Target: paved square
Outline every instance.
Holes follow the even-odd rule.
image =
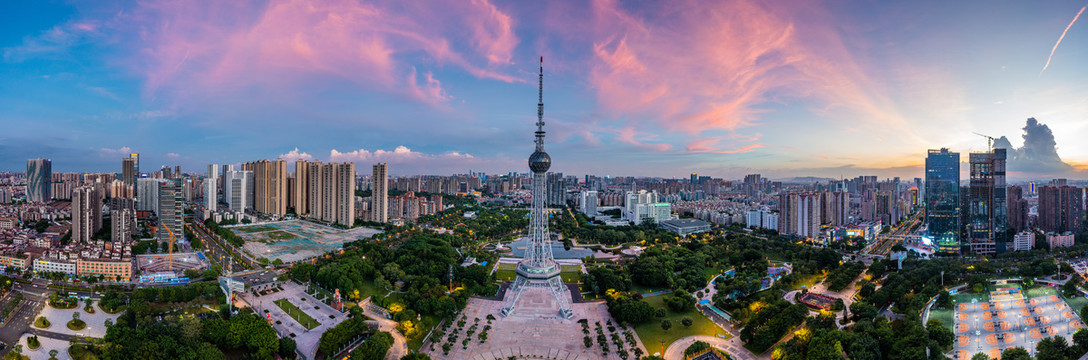
[[[292,337],[296,342],[298,350],[311,358],[315,355],[321,334],[343,321],[347,319],[347,314],[342,313],[324,303],[305,293],[305,286],[289,281],[280,284],[284,290],[267,295],[255,296],[252,292],[247,292],[240,298],[254,308],[256,313],[263,317],[267,317],[265,310],[270,314],[273,322],[272,327],[283,337]],[[273,302],[280,299],[286,299],[321,324],[308,331]]]
[[[94,314],[89,314],[83,310],[84,303],[80,302],[78,306],[74,309],[59,309],[46,305],[41,312],[39,316],[43,316],[47,318],[52,325],[48,328],[42,330],[65,335],[90,336],[88,337],[100,338],[104,337],[106,333],[105,321],[108,319],[115,322],[122,313],[114,314],[108,314],[99,307],[99,303],[96,300],[93,305],[95,312]],[[71,330],[67,328],[67,323],[73,319],[72,314],[76,312],[80,313],[80,319],[86,323],[86,328],[78,331]]]
[[[610,321],[615,324],[607,310],[607,305],[602,301],[571,304],[574,315],[571,319],[557,318],[558,306],[549,291],[542,289],[533,289],[523,293],[513,314],[507,317],[500,316],[500,311],[504,305],[504,301],[476,298],[470,298],[465,308],[455,319],[449,330],[440,337],[433,337],[420,349],[434,359],[463,359],[482,360],[505,359],[512,356],[520,358],[577,359],[611,359],[618,358],[616,347],[609,340],[610,352],[607,357],[603,355],[593,331],[596,322],[600,322],[603,328]],[[584,347],[582,326],[577,320],[587,319],[591,331],[589,336],[595,340],[590,348]],[[442,346],[453,332],[457,334],[457,339],[448,355],[443,355]],[[478,337],[488,323],[487,315],[494,315],[487,339],[483,344]],[[471,336],[466,350],[462,345],[468,330],[474,324],[478,324],[475,333]],[[467,319],[463,329],[458,333],[456,322],[463,316]],[[623,330],[616,327],[616,333],[624,339]],[[636,344],[647,354],[636,335]],[[434,350],[430,351],[431,341],[435,341]],[[629,354],[632,348],[624,341]],[[605,329],[605,335],[612,334]],[[511,296],[512,291],[506,295]]]
[[[977,353],[984,353],[995,359],[1005,348],[1020,347],[1031,351],[1043,337],[1062,336],[1072,343],[1072,333],[1085,326],[1066,303],[1056,295],[1047,295],[1031,298],[1024,298],[1021,291],[1017,288],[998,286],[988,301],[976,301],[956,304],[954,312],[956,341],[954,345],[953,355],[956,359],[967,360]]]
[[[37,337],[41,346],[36,350],[30,350],[27,342],[27,338],[32,335],[28,333],[24,333],[18,343],[23,345],[23,349],[22,354],[27,356],[32,360],[47,360],[50,358],[49,351],[54,349],[58,351],[57,360],[71,360],[71,358],[67,352],[69,345],[68,341],[49,338],[42,336]]]

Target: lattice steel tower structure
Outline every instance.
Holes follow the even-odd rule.
[[[546,191],[546,174],[551,164],[550,156],[544,150],[544,130],[542,90],[543,84],[542,56],[538,83],[538,118],[535,136],[535,150],[529,157],[528,164],[533,174],[531,212],[529,230],[530,244],[526,256],[516,267],[517,278],[508,291],[514,291],[513,295],[507,297],[506,303],[501,312],[504,316],[512,314],[515,310],[514,306],[524,291],[530,288],[539,288],[548,289],[556,299],[559,306],[558,315],[563,318],[569,318],[573,316],[571,308],[571,296],[569,290],[563,283],[560,277],[561,268],[554,260],[552,251],[547,217],[545,213]]]

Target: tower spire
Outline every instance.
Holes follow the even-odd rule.
[[[544,136],[545,136],[543,115],[544,111],[544,107],[542,98],[543,96],[543,58],[541,55],[540,60],[540,70],[538,78],[538,113],[537,130],[535,134],[536,138],[535,142],[537,151],[544,151]]]

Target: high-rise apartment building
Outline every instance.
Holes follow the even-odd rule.
[[[134,153],[127,156],[129,157],[122,158],[122,182],[127,186],[133,189],[134,194],[137,184],[137,180],[139,177],[139,154]]]
[[[844,191],[836,191],[832,192],[827,192],[823,193],[824,208],[821,211],[825,224],[833,226],[846,226],[849,222],[849,218],[850,194]]]
[[[141,178],[137,180],[136,210],[141,211],[146,211],[159,212],[159,188],[165,180],[152,178]]]
[[[598,199],[598,192],[590,190],[582,190],[579,203],[581,212],[587,216],[592,217],[597,215]]]
[[[387,163],[379,163],[374,165],[373,164],[371,181],[372,181],[371,207],[372,221],[384,223],[388,221],[388,167]]]
[[[970,154],[970,173],[971,177],[969,195],[969,221],[967,225],[968,240],[971,252],[978,254],[1002,253],[1006,251],[1007,241],[1006,227],[1007,219],[1006,187],[1005,178],[1006,149],[994,149],[990,152]]]
[[[1083,201],[1083,189],[1071,186],[1053,185],[1061,182],[1055,181],[1050,185],[1038,187],[1038,217],[1037,226],[1045,232],[1051,232],[1060,233],[1068,231],[1079,233],[1082,229],[1084,212]]]
[[[205,206],[208,211],[215,211],[218,207],[218,202],[217,187],[220,167],[216,164],[209,164],[208,169],[207,176],[204,181],[204,185],[205,189],[204,192]]]
[[[111,240],[114,242],[128,242],[132,240],[132,236],[136,230],[136,214],[132,209],[128,208],[120,208],[110,210],[111,218]]]
[[[815,238],[819,236],[820,230],[821,213],[822,207],[820,201],[820,195],[816,193],[802,193],[790,192],[780,194],[778,206],[780,211],[778,229],[780,233],[808,238]]]
[[[960,185],[959,153],[949,152],[946,147],[939,150],[929,150],[925,166],[925,220],[928,227],[927,239],[937,246],[939,252],[949,254],[958,254],[960,250]]]
[[[101,229],[102,225],[102,209],[103,199],[101,187],[94,184],[90,184],[74,188],[72,195],[72,203],[71,207],[72,219],[72,241],[78,243],[89,242],[97,231]]]
[[[547,206],[562,206],[566,204],[567,199],[567,195],[566,191],[567,187],[567,183],[563,176],[563,173],[548,173],[546,177],[547,189],[546,187],[547,201]]]
[[[295,166],[295,183],[294,192],[290,195],[295,205],[295,211],[297,215],[348,226],[353,226],[355,213],[354,192],[356,185],[355,166],[354,162],[334,163],[327,163],[299,160]]]
[[[259,213],[282,216],[286,214],[287,198],[286,162],[281,159],[271,161],[263,160],[242,164],[242,170],[253,172],[253,210]]]
[[[1024,199],[1023,190],[1020,186],[1008,186],[1006,191],[1007,195],[1007,214],[1008,218],[1007,227],[1012,231],[1018,233],[1028,228],[1029,224],[1029,215],[1030,205],[1027,199]]]
[[[26,184],[26,200],[29,202],[48,202],[52,200],[52,181],[51,160],[43,158],[36,159],[27,159]]]
[[[291,195],[295,213],[300,216],[307,216],[311,213],[309,201],[314,196],[310,187],[311,176],[310,169],[313,162],[305,160],[296,160],[295,167],[294,186]]]
[[[161,242],[169,241],[169,233],[166,228],[167,227],[174,233],[175,237],[180,238],[183,236],[183,220],[184,202],[182,181],[179,179],[173,179],[163,182],[159,187],[159,209],[158,213],[159,225],[157,233],[157,240]]]
[[[232,170],[224,173],[224,195],[225,201],[228,205],[229,210],[237,212],[242,212],[252,207],[250,202],[251,186],[253,182],[253,173],[250,171],[238,171]]]

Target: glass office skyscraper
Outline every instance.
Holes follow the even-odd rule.
[[[925,187],[925,218],[928,225],[927,239],[937,246],[937,250],[942,253],[953,254],[959,253],[960,249],[959,184],[960,177],[959,160],[959,153],[949,152],[946,147],[939,150],[929,150],[925,168],[926,172]]]
[[[51,162],[49,159],[40,158],[36,159],[27,159],[26,186],[26,200],[29,202],[50,202],[52,199],[52,181]]]

